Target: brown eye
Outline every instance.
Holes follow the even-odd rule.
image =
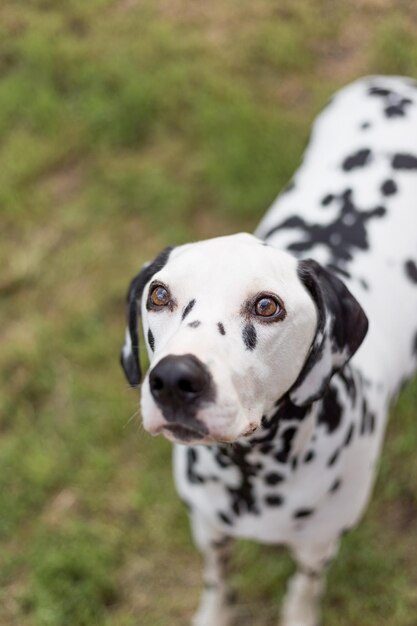
[[[167,289],[160,285],[154,287],[150,295],[150,299],[153,305],[158,306],[165,306],[170,300],[170,295]]]
[[[264,317],[271,317],[276,315],[280,312],[281,308],[278,302],[273,298],[269,296],[263,296],[256,301],[255,306],[255,311],[256,315]]]

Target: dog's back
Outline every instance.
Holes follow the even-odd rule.
[[[369,333],[354,359],[355,366],[364,371],[373,372],[389,402],[401,385],[414,372],[417,356],[417,83],[409,78],[376,76],[361,79],[339,91],[315,122],[310,143],[304,155],[303,162],[286,191],[279,196],[261,223],[256,234],[264,238],[271,244],[301,257],[310,256],[338,273],[361,303],[370,321]]]

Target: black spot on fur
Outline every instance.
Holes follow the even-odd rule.
[[[242,332],[243,340],[247,349],[251,351],[255,349],[257,342],[257,335],[255,327],[252,323],[247,323],[244,327]]]
[[[357,396],[357,388],[354,376],[352,370],[349,365],[347,365],[339,371],[339,377],[345,387],[347,393],[349,397],[353,404],[355,404]]]
[[[330,386],[323,397],[320,412],[318,418],[318,424],[325,424],[327,433],[333,433],[340,425],[342,417],[342,407],[338,399],[338,394],[335,387]]]
[[[374,96],[384,97],[388,96],[392,93],[390,89],[378,87],[379,86],[373,86],[369,88],[368,93],[369,95]]]
[[[393,104],[395,105],[390,105],[385,108],[385,113],[387,117],[398,117],[403,116],[405,115],[405,111],[403,107],[399,104]]]
[[[226,333],[224,326],[221,322],[218,322],[217,325],[218,329],[220,333],[220,334],[224,336]]]
[[[291,461],[291,467],[294,472],[297,469],[298,465],[298,457],[293,457]]]
[[[334,195],[330,193],[324,196],[321,201],[322,206],[328,206],[334,199]]]
[[[280,506],[283,504],[284,500],[282,496],[277,494],[266,495],[265,500],[266,504],[273,507]]]
[[[383,195],[387,196],[394,195],[397,191],[398,189],[396,184],[394,180],[390,179],[387,179],[381,186],[381,191]]]
[[[296,519],[300,519],[305,518],[310,516],[314,513],[314,509],[299,509],[293,513],[293,517]]]
[[[336,479],[330,488],[329,492],[332,493],[336,492],[340,487],[342,483],[341,479],[339,478],[337,479]]]
[[[189,313],[190,313],[194,306],[196,302],[195,298],[194,300],[193,298],[187,305],[184,309],[182,315],[182,320],[184,320]]]
[[[371,127],[371,123],[368,121],[364,121],[366,122],[362,122],[361,126],[360,126],[362,130],[365,130],[370,128]]]
[[[218,512],[218,516],[221,521],[228,525],[233,525],[232,521],[229,516],[222,512]]]
[[[373,433],[375,429],[376,421],[375,415],[369,408],[367,404],[366,399],[363,399],[362,406],[362,412],[361,429],[360,431],[361,435],[369,435]]]
[[[409,154],[403,154],[399,153],[395,154],[392,160],[392,168],[399,170],[412,170],[417,169],[417,157],[413,155]]]
[[[345,447],[349,445],[352,439],[354,431],[355,426],[354,423],[352,423],[349,428],[346,435],[345,440],[343,445],[345,446]]]
[[[291,252],[304,254],[311,251],[314,247],[319,245],[327,248],[331,254],[329,262],[339,268],[348,261],[352,260],[355,250],[368,250],[369,246],[367,229],[367,224],[371,219],[383,217],[386,213],[386,209],[380,205],[369,210],[365,210],[355,205],[352,190],[349,188],[335,198],[340,205],[340,211],[337,217],[327,224],[310,223],[298,216],[291,217],[270,229],[266,236],[268,238],[278,231],[286,229],[294,230],[294,240],[286,248]]]
[[[383,104],[384,109],[383,110],[386,117],[391,118],[404,117],[406,114],[407,108],[413,101],[409,98],[403,98],[400,94],[389,89],[376,86],[374,86],[369,89],[368,93],[372,96],[376,96],[380,98]]]
[[[293,439],[298,429],[291,427],[285,430],[282,435],[282,447],[280,451],[275,454],[275,458],[278,462],[282,463],[286,463],[288,459],[291,449]]]
[[[315,457],[315,455],[314,451],[310,450],[311,451],[308,451],[304,458],[304,463],[308,463],[312,461]]]
[[[329,459],[327,465],[330,467],[334,465],[338,458],[340,453],[340,449],[336,449],[336,450],[333,454]]]
[[[412,260],[408,260],[405,264],[405,268],[407,276],[414,284],[417,284],[417,267],[416,263]]]
[[[262,466],[257,463],[252,463],[249,458],[251,448],[247,446],[243,446],[239,444],[235,444],[232,446],[227,446],[219,445],[212,448],[215,455],[215,459],[221,467],[236,467],[239,472],[239,484],[235,487],[226,487],[230,498],[230,506],[235,515],[241,515],[246,513],[259,514],[258,506],[255,499],[255,494],[252,483],[254,476],[257,476]]]
[[[197,450],[191,447],[187,449],[187,477],[189,482],[193,484],[201,484],[205,482],[203,477],[198,474],[196,470],[196,464],[198,460]]]
[[[275,472],[269,472],[265,477],[265,482],[269,485],[274,485],[278,484],[284,480],[284,476]]]
[[[215,460],[221,468],[225,468],[230,467],[233,463],[225,448],[220,446],[215,446],[217,447],[209,448],[210,449],[214,451],[214,456]]]
[[[249,441],[253,444],[261,444],[260,451],[268,455],[275,447],[269,443],[276,440],[279,427],[283,422],[290,420],[295,420],[300,421],[304,418],[308,411],[308,407],[298,407],[291,402],[288,395],[276,402],[277,410],[268,418],[264,415],[261,422],[262,430],[260,435],[253,436]],[[276,457],[279,462],[286,462],[291,446],[291,440],[295,433],[296,429],[289,432],[287,428],[283,434],[283,440],[281,440],[281,450],[277,450]]]
[[[147,333],[148,341],[150,347],[153,352],[154,350],[155,342],[153,334],[150,328],[149,328]]]
[[[350,171],[357,168],[365,166],[369,162],[371,158],[371,150],[367,148],[359,150],[346,158],[345,159],[342,164],[342,169],[345,171]]]
[[[188,324],[188,327],[192,328],[196,328],[201,325],[201,321],[196,320]]]

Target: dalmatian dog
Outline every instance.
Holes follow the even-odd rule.
[[[226,573],[231,540],[241,537],[289,547],[297,566],[282,606],[282,626],[317,626],[321,617],[319,607],[327,568],[337,553],[341,536],[360,521],[372,488],[389,409],[404,381],[412,376],[417,363],[417,83],[409,78],[372,76],[357,81],[338,92],[314,123],[312,135],[300,168],[266,214],[255,233],[220,237],[165,250],[135,276],[128,291],[128,326],[121,361],[130,384],[138,387],[141,377],[138,353],[138,317],[141,316],[151,366],[140,389],[144,428],[152,435],[161,434],[174,443],[174,465],[177,490],[189,509],[194,539],[204,558],[204,588],[193,626],[227,626],[233,621]]]

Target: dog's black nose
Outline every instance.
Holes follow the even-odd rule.
[[[159,406],[173,412],[187,408],[196,407],[203,401],[210,401],[213,396],[213,391],[211,375],[205,365],[197,358],[189,353],[185,355],[170,355],[165,357],[154,367],[149,376],[150,389],[153,397]]]

